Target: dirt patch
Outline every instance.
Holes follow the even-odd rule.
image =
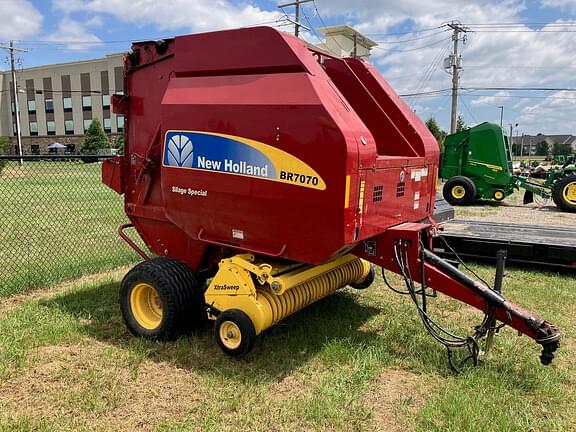
[[[424,404],[425,399],[431,388],[439,378],[429,375],[423,375],[409,371],[397,369],[387,369],[378,376],[365,395],[366,406],[370,408],[372,415],[367,429],[390,432],[406,432],[411,426],[408,420],[411,414],[417,413]]]
[[[21,375],[0,385],[0,404],[13,418],[52,419],[62,419],[64,429],[152,431],[161,422],[178,418],[194,411],[204,398],[199,379],[192,371],[180,369],[164,362],[145,361],[135,366],[130,364],[129,358],[123,353],[102,343],[93,342],[81,345],[42,347],[33,354],[37,361]]]
[[[306,379],[300,375],[291,375],[282,376],[275,382],[271,384],[268,392],[274,400],[279,401],[302,398],[310,387],[312,382],[317,381],[313,378],[309,377]]]
[[[57,294],[65,291],[72,287],[82,285],[88,283],[99,282],[103,280],[114,278],[114,279],[119,278],[127,272],[132,267],[128,266],[125,266],[114,270],[84,276],[80,278],[64,282],[50,288],[46,288],[33,291],[8,297],[0,298],[0,314],[8,312],[14,309],[27,301],[49,298]]]

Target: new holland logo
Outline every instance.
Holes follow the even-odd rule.
[[[178,134],[171,137],[166,145],[166,152],[169,166],[185,167],[192,168],[193,164],[193,144],[189,137],[183,134]]]

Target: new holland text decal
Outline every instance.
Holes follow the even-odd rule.
[[[325,190],[326,186],[323,180],[314,169],[302,161],[288,153],[264,143],[237,136],[206,132],[194,131],[171,131],[166,132],[164,143],[163,165],[167,167],[211,171],[260,178],[321,190]]]

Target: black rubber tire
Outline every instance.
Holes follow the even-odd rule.
[[[477,191],[474,182],[470,179],[464,176],[456,176],[449,179],[445,184],[443,188],[443,193],[444,199],[452,205],[465,205],[473,203],[476,199]],[[464,193],[462,197],[454,197],[452,193],[453,189],[458,186],[463,187]]]
[[[218,315],[215,325],[214,330],[215,339],[222,350],[229,356],[236,357],[247,354],[252,348],[256,338],[256,334],[254,326],[247,314],[237,309],[231,309],[225,311]],[[240,332],[240,343],[237,347],[233,348],[226,346],[224,341],[221,339],[220,330],[221,326],[227,322],[232,322],[237,326]]]
[[[505,192],[501,189],[498,189],[493,192],[493,199],[498,202],[500,202],[504,200],[506,196]]]
[[[354,283],[350,284],[351,287],[355,289],[360,290],[366,289],[371,286],[375,279],[375,270],[373,265],[371,265],[369,273],[363,281],[358,283]]]
[[[552,197],[555,204],[562,210],[568,212],[576,213],[576,203],[572,203],[564,198],[564,191],[566,187],[571,184],[576,184],[576,174],[572,174],[563,177],[557,180],[552,186]]]
[[[173,340],[194,330],[207,320],[204,297],[197,284],[194,274],[185,263],[164,257],[157,257],[138,264],[128,272],[121,283],[120,292],[120,309],[126,325],[133,335],[147,339],[164,341]],[[150,284],[157,292],[162,306],[162,316],[159,325],[153,329],[148,329],[142,326],[135,317],[131,305],[130,299],[133,288],[140,283]]]

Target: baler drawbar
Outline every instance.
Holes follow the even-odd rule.
[[[362,290],[373,284],[376,266],[400,274],[424,324],[434,338],[447,347],[452,365],[452,349],[466,347],[475,363],[479,356],[479,339],[496,329],[496,319],[542,344],[541,363],[550,364],[561,338],[555,326],[507,301],[499,292],[473,279],[431,252],[436,226],[432,219],[439,154],[437,142],[418,118],[371,65],[357,58],[339,58],[309,47],[296,38],[265,26],[184,36],[166,40],[135,43],[125,59],[124,95],[113,96],[113,111],[125,117],[125,155],[103,162],[103,182],[125,197],[125,211],[131,223],[120,228],[120,235],[145,259],[127,274],[120,287],[121,312],[128,328],[135,336],[168,341],[192,331],[208,319],[215,321],[215,340],[228,355],[247,354],[259,334],[293,313],[347,286]],[[426,311],[432,289],[484,311],[485,318],[472,335],[463,338],[439,327]],[[132,225],[155,258],[138,247],[123,231]]]

